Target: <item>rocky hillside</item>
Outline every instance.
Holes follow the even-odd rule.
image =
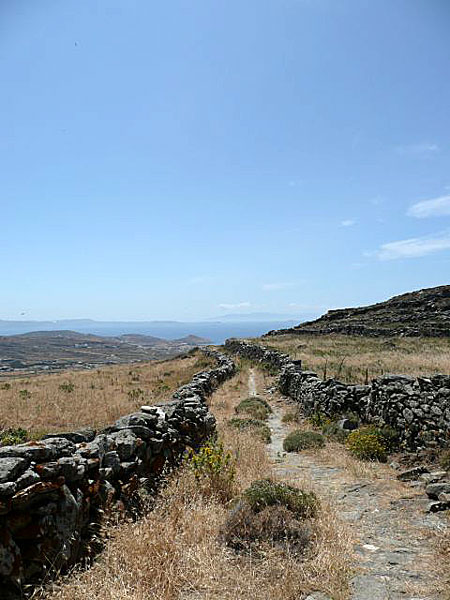
[[[368,306],[362,307],[331,310],[317,320],[303,323],[293,328],[268,332],[268,336],[284,333],[295,334],[327,334],[336,333],[350,335],[383,336],[415,336],[450,337],[450,284],[437,287],[429,288],[400,295],[383,302]]]

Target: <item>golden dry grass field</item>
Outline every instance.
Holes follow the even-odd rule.
[[[49,432],[68,431],[84,427],[101,428],[113,423],[117,418],[137,410],[142,404],[152,404],[170,399],[171,395],[179,386],[188,382],[196,372],[210,368],[215,363],[202,354],[197,354],[166,360],[105,367],[91,371],[67,371],[56,374],[47,374],[24,378],[0,378],[0,431],[10,428],[22,427],[27,430],[32,437],[38,437]]]
[[[45,600],[84,600],[91,597],[100,600],[254,600],[295,600],[318,588],[330,593],[334,600],[344,600],[347,596],[352,557],[351,540],[348,529],[340,520],[333,507],[324,501],[315,522],[315,532],[310,550],[302,560],[270,544],[262,547],[262,551],[255,554],[237,552],[226,546],[221,538],[221,532],[232,504],[224,501],[198,484],[187,467],[176,474],[158,500],[156,507],[137,523],[123,524],[114,530],[105,550],[89,571],[74,573],[42,593]],[[211,409],[218,421],[219,437],[235,458],[236,474],[233,493],[236,497],[254,480],[271,476],[272,470],[264,444],[251,433],[238,431],[227,424],[230,417],[235,416],[234,407],[248,395],[248,365],[244,362],[238,374],[219,389],[210,399]],[[258,371],[257,378],[258,393],[273,380]],[[308,489],[310,482],[304,481],[301,488]]]
[[[404,374],[413,376],[426,375],[437,373],[450,374],[450,338],[371,338],[359,336],[329,335],[297,335],[288,334],[259,338],[257,341],[265,346],[277,349],[288,354],[294,359],[301,359],[304,369],[316,371],[320,378],[334,377],[345,382],[363,383],[386,373]]]

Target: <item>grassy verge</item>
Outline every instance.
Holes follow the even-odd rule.
[[[352,550],[348,532],[338,519],[332,507],[323,502],[315,520],[313,537],[307,554],[300,560],[274,544],[264,543],[256,553],[241,553],[225,545],[221,534],[232,504],[217,495],[205,494],[191,469],[186,468],[170,481],[160,497],[154,510],[138,523],[123,525],[115,530],[104,552],[89,571],[73,574],[45,595],[47,600],[84,600],[93,596],[100,600],[211,600],[253,600],[257,598],[264,600],[296,600],[315,590],[321,590],[337,600],[346,598]],[[220,439],[225,449],[233,455],[235,468],[234,495],[239,496],[252,482],[270,477],[272,473],[264,443],[247,431],[240,431],[228,424],[239,402],[247,396],[247,369],[243,369],[212,396],[211,407],[218,420]],[[258,372],[258,388],[262,389],[265,376]],[[302,482],[302,489],[308,488],[308,482]]]
[[[0,380],[0,430],[20,427],[26,430],[31,437],[38,437],[44,433],[86,427],[100,428],[109,425],[121,416],[136,410],[143,404],[152,404],[169,399],[177,387],[188,382],[196,372],[210,367],[215,363],[201,354],[171,360],[106,367],[92,371],[69,371],[59,374],[42,375],[30,378]]]

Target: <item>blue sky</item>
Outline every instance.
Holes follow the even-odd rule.
[[[408,290],[450,283],[450,3],[446,0],[172,0],[163,3],[146,0],[3,0],[0,4],[0,93],[1,273],[0,318],[194,319],[232,312],[272,312],[296,315],[338,307],[371,303]]]

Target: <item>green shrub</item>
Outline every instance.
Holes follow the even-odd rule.
[[[19,391],[19,396],[24,399],[27,399],[31,397],[31,392],[28,391],[30,390],[24,389],[20,390]]]
[[[264,400],[256,396],[250,397],[241,401],[235,409],[236,413],[246,413],[252,416],[253,418],[261,420],[266,420],[268,416],[271,411],[270,405]]]
[[[10,428],[0,431],[0,445],[6,446],[11,445],[19,444],[28,441],[28,433],[25,429],[18,427],[20,428]]]
[[[283,506],[293,513],[296,517],[303,519],[312,517],[316,514],[318,506],[318,500],[313,492],[305,492],[288,484],[275,481],[268,479],[254,481],[243,493],[243,498],[249,505],[255,513],[259,512],[270,506]]]
[[[366,427],[352,431],[348,436],[346,442],[346,446],[350,453],[357,458],[363,460],[369,460],[385,462],[387,458],[387,448],[380,431],[373,427]]]
[[[240,431],[246,431],[250,430],[254,431],[257,436],[261,438],[264,443],[270,443],[271,439],[271,432],[269,427],[262,421],[257,419],[249,418],[243,418],[235,417],[229,420],[229,424]]]
[[[337,421],[331,421],[322,427],[322,432],[325,436],[334,440],[340,443],[344,443],[348,436],[351,431],[344,429],[340,427]]]
[[[307,449],[324,447],[325,443],[325,439],[323,435],[314,431],[308,431],[296,430],[287,435],[283,442],[283,447],[286,452],[296,452]]]
[[[259,367],[269,375],[272,376],[277,376],[280,370],[280,369],[268,363],[262,362],[263,363],[259,363]]]
[[[308,419],[311,424],[315,427],[321,427],[330,422],[330,418],[324,413],[319,411],[317,411],[309,415]]]
[[[196,453],[191,449],[188,459],[188,466],[192,472],[201,489],[202,493],[208,496],[214,496],[224,501],[229,500],[233,494],[233,484],[235,476],[235,462],[231,453],[225,451],[221,442],[211,439]]]
[[[0,385],[0,389],[5,390],[10,390],[11,388],[11,384],[8,382],[6,382]]]
[[[391,452],[398,448],[399,444],[399,433],[392,427],[388,425],[385,425],[378,429],[378,434],[386,448],[387,452]]]

